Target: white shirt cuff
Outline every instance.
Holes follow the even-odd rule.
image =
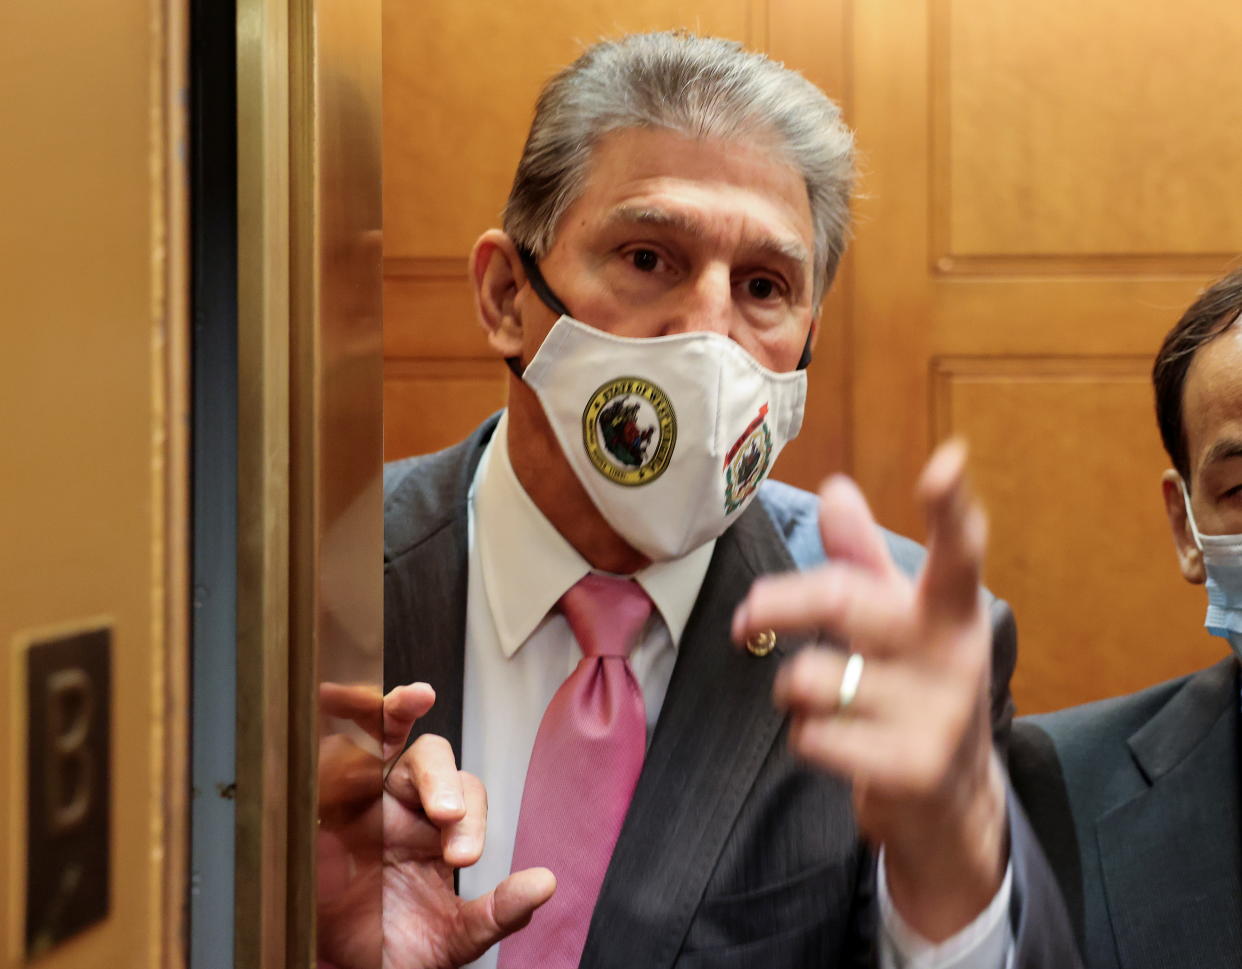
[[[1008,915],[1012,889],[1012,864],[1008,865],[1001,886],[986,909],[962,930],[939,944],[928,941],[905,922],[892,901],[886,881],[883,851],[881,848],[877,872],[881,925],[881,947],[880,956],[882,969],[1011,969],[1014,947],[1012,929]]]

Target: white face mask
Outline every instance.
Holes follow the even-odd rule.
[[[1204,535],[1199,532],[1191,508],[1185,483],[1180,482],[1189,523],[1197,546],[1201,552],[1205,568],[1208,603],[1205,626],[1211,634],[1227,639],[1237,654],[1242,658],[1242,534],[1228,535]]]
[[[746,508],[785,444],[800,431],[807,385],[804,370],[782,373],[766,369],[727,336],[701,332],[640,339],[617,337],[579,322],[562,314],[521,377],[536,393],[568,461],[602,517],[633,547],[654,562],[678,557],[720,535]]]

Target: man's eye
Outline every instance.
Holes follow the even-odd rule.
[[[659,262],[659,256],[655,251],[648,249],[637,249],[630,253],[629,258],[636,269],[645,272],[653,272],[658,268]]]
[[[749,295],[753,298],[760,300],[768,300],[773,296],[776,290],[775,283],[770,279],[766,277],[752,277],[747,283]]]

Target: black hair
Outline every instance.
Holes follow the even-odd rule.
[[[1164,446],[1176,469],[1189,487],[1190,482],[1188,450],[1183,422],[1183,399],[1186,376],[1198,350],[1228,329],[1242,311],[1242,268],[1220,279],[1204,290],[1165,337],[1154,361],[1152,372],[1157,420]]]

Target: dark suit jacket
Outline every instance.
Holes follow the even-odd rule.
[[[814,497],[783,485],[764,485],[760,498],[720,539],[679,647],[676,665],[642,772],[596,906],[582,960],[583,967],[627,969],[847,966],[873,965],[875,958],[874,858],[857,833],[847,784],[794,762],[786,748],[786,723],[770,702],[771,682],[781,658],[804,644],[796,637],[782,637],[773,654],[761,659],[730,646],[730,617],[756,576],[823,562]],[[448,737],[460,758],[467,568],[467,491],[483,448],[495,425],[493,418],[464,443],[439,454],[399,462],[385,469],[385,689],[418,679],[437,687],[438,703],[415,729]],[[1072,945],[1051,878],[1020,818],[1012,825],[1016,871],[1015,922],[1024,964],[1063,968]],[[1003,741],[1013,712],[1007,686],[1016,650],[1012,617],[1003,603],[992,602],[996,631],[994,714],[997,737]],[[915,570],[923,552],[916,544],[892,535],[889,544],[901,567]]]
[[[1061,884],[1089,969],[1236,969],[1242,965],[1242,814],[1239,795],[1239,666],[1233,656],[1188,678],[1167,682],[1132,695],[1019,721],[1014,727],[1010,760],[1011,777]]]

